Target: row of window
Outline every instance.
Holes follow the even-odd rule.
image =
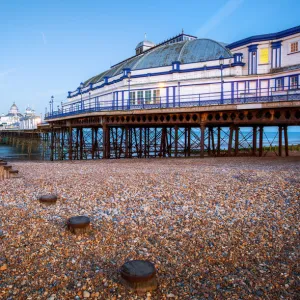
[[[297,74],[296,76],[291,76],[290,79],[290,89],[298,89],[299,85],[298,78]],[[279,78],[277,79],[276,80],[275,87],[276,91],[280,91],[284,90],[284,78]]]
[[[135,92],[135,91],[130,92],[130,104],[134,105],[141,104],[152,104],[159,103],[160,101],[160,90],[156,90],[150,91],[152,90],[147,90],[145,91],[139,91]]]

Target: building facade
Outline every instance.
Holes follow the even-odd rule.
[[[254,36],[229,44],[220,43],[209,39],[199,39],[194,36],[182,33],[157,45],[149,41],[140,42],[135,49],[137,54],[113,66],[108,70],[85,81],[74,91],[68,92],[68,100],[56,114],[62,114],[84,111],[122,109],[131,109],[159,107],[173,107],[184,105],[198,105],[236,103],[245,103],[252,99],[263,99],[263,97],[273,97],[279,99],[286,97],[293,97],[293,94],[300,93],[300,26],[275,33]],[[50,115],[54,109],[50,107]]]
[[[18,108],[16,104],[14,102],[7,115],[2,115],[0,118],[0,130],[9,129],[20,129],[24,130],[29,129],[36,129],[38,124],[41,122],[41,117],[37,116],[35,113],[35,111],[28,106],[25,111],[24,115],[20,113]]]

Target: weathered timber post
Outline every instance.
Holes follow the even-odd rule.
[[[288,140],[288,129],[286,124],[284,127],[284,131],[285,147],[285,155],[288,156],[289,156]]]

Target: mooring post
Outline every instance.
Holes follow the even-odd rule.
[[[256,156],[257,140],[257,126],[253,126],[253,139],[252,144],[253,146],[252,151],[252,155],[255,156]]]
[[[237,156],[239,151],[239,128],[237,125],[235,128],[235,148],[234,155]]]
[[[261,157],[263,154],[263,127],[262,125],[258,128],[260,128],[259,133],[259,156]]]
[[[279,152],[279,156],[282,157],[282,126],[280,126],[278,127],[279,133],[278,131],[279,135],[279,150],[278,148]]]
[[[286,124],[284,127],[284,131],[285,147],[285,155],[288,156],[289,156],[289,152],[288,141],[288,129]]]
[[[204,124],[200,124],[201,135],[200,144],[200,157],[203,158],[204,158],[204,146],[205,130],[205,126]]]

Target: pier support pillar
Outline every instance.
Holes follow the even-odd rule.
[[[263,154],[263,126],[258,127],[260,128],[259,133],[259,156],[261,157]]]
[[[252,155],[255,156],[256,156],[257,140],[257,126],[253,126],[253,139],[252,144],[253,146],[252,151]]]
[[[205,126],[206,125],[202,124],[200,126],[201,135],[200,144],[200,157],[203,158],[204,158],[204,149],[205,143],[204,145],[205,133]]]
[[[175,157],[179,156],[178,155],[178,126],[175,126],[175,142],[174,140],[175,146]]]
[[[237,125],[235,128],[235,148],[234,155],[237,156],[239,151],[239,128]]]
[[[234,127],[232,126],[230,126],[229,140],[228,143],[228,156],[231,156],[232,149],[232,145],[233,135]]]
[[[279,150],[278,148],[279,152],[279,156],[282,157],[282,126],[280,126],[278,127],[279,133],[278,131],[279,135]]]
[[[289,156],[288,140],[288,129],[286,124],[284,127],[284,131],[285,147],[285,155],[288,156]]]
[[[221,148],[220,150],[221,144],[221,130],[220,126],[218,126],[217,131],[217,136],[218,134],[217,139],[217,156],[220,156],[220,152]]]

